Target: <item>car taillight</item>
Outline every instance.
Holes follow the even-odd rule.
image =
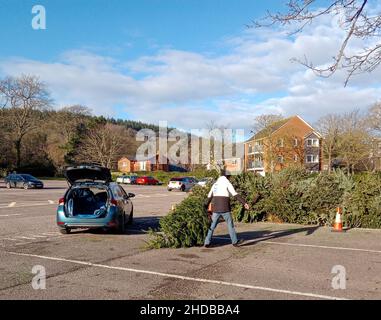
[[[65,203],[65,198],[60,198],[59,201],[59,205],[64,205]]]
[[[110,200],[111,207],[112,206],[117,206],[118,204],[118,202],[114,199]]]

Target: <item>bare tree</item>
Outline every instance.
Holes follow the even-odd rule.
[[[121,154],[122,148],[123,150],[124,137],[127,133],[124,127],[108,123],[104,124],[101,124],[89,130],[85,138],[78,151],[77,160],[83,162],[99,163],[101,165],[110,168],[114,166]]]
[[[277,24],[284,25],[296,24],[296,30],[292,33],[301,32],[306,25],[310,24],[319,17],[327,15],[334,15],[339,17],[339,27],[344,30],[345,36],[335,57],[333,57],[333,61],[328,67],[317,67],[310,61],[306,58],[302,61],[294,58],[293,60],[299,62],[313,71],[318,75],[324,77],[328,77],[335,73],[338,69],[343,69],[347,71],[345,86],[353,75],[365,72],[370,72],[379,66],[381,59],[381,43],[380,39],[381,23],[381,13],[373,14],[368,10],[370,1],[366,0],[330,0],[324,5],[316,0],[289,0],[287,5],[288,9],[288,13],[268,13],[263,22],[254,22],[254,26],[259,27]],[[348,49],[351,40],[361,40],[364,44],[363,49],[355,54]],[[315,9],[318,5],[320,9]]]
[[[55,117],[55,121],[58,126],[57,131],[63,136],[64,143],[68,143],[76,133],[79,125],[84,124],[86,117],[91,116],[91,110],[87,107],[79,105],[74,105],[72,106],[68,106],[61,109],[56,113]]]
[[[6,120],[10,127],[11,139],[13,141],[16,151],[16,167],[20,167],[21,161],[21,149],[24,136],[38,127],[39,111],[43,110],[51,105],[51,99],[44,83],[42,83],[37,77],[24,75],[18,78],[10,77],[0,81],[0,99],[3,108],[8,108],[7,116]]]
[[[377,102],[379,103],[376,103],[369,109],[368,114],[367,120],[370,128],[371,129],[377,134],[380,135],[381,133],[381,102]]]
[[[342,129],[339,140],[339,144],[338,155],[344,162],[346,166],[348,174],[352,172],[353,173],[357,165],[364,164],[364,160],[368,160],[372,149],[372,138],[369,133],[365,118],[361,116],[360,111],[356,110],[345,114],[341,117],[340,125]]]
[[[49,133],[48,138],[48,145],[47,150],[52,161],[57,168],[63,168],[66,163],[71,161],[75,152],[75,145],[80,139],[81,133],[85,131],[85,129],[90,121],[91,111],[88,107],[78,105],[64,107],[57,111],[52,112],[49,120],[46,126]]]
[[[225,165],[224,161],[225,143],[226,143],[224,133],[225,129],[229,129],[229,125],[222,125],[213,120],[211,120],[205,125],[209,135],[206,139],[209,139],[210,149],[208,150],[203,150],[203,152],[209,151],[209,161],[213,169],[221,170]],[[212,135],[216,134],[216,136]],[[220,137],[217,136],[220,135]]]
[[[254,123],[254,127],[252,131],[255,134],[261,131],[267,130],[271,130],[271,126],[275,123],[284,119],[284,117],[280,114],[263,114],[256,117],[255,116]]]
[[[332,163],[339,151],[340,135],[341,131],[340,125],[341,121],[341,117],[336,114],[329,114],[319,119],[317,123],[317,127],[319,131],[323,136],[324,142],[322,146],[323,156],[327,159],[328,165],[328,172],[330,173],[332,169]]]

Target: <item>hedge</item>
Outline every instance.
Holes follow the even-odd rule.
[[[277,173],[263,177],[247,173],[232,177],[232,183],[238,192],[243,195],[251,207],[250,210],[243,210],[242,205],[233,199],[232,212],[235,221],[250,223],[257,221],[272,221],[310,225],[330,226],[334,222],[337,207],[343,207],[343,218],[344,226],[351,228],[355,227],[368,228],[381,228],[381,174],[371,173],[349,176],[340,171],[330,173],[310,174],[300,168],[289,168]],[[185,199],[173,212],[160,220],[160,233],[151,230],[150,247],[187,247],[202,244],[208,228],[208,223],[203,205],[207,195],[208,188],[197,188],[192,195]]]

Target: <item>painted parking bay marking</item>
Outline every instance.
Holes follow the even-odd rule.
[[[18,204],[15,202],[12,203],[6,206],[4,206],[0,207],[0,209],[18,208],[23,207],[43,206],[48,205],[54,205],[55,203],[55,202],[51,200],[47,200],[46,202],[26,202],[19,204]]]
[[[0,215],[0,217],[8,217],[17,216],[21,216],[21,214],[3,214],[5,215]]]
[[[10,237],[6,237],[0,238],[0,242],[7,242],[11,241],[13,242],[17,241],[19,242],[25,240],[30,240],[26,242],[17,243],[16,245],[30,244],[31,243],[38,241],[47,241],[51,239],[56,239],[62,237],[62,234],[58,232],[44,232],[46,233],[35,234],[31,234],[17,235]]]
[[[270,288],[266,287],[258,286],[229,282],[210,279],[196,278],[191,277],[152,271],[132,268],[120,267],[113,266],[82,261],[66,259],[57,257],[53,257],[30,254],[13,252],[7,252],[13,255],[22,256],[54,261],[65,262],[92,267],[124,271],[135,273],[146,274],[162,277],[197,282],[226,286],[243,288],[244,289],[250,289],[262,291],[272,292],[284,294],[301,296],[329,300],[348,300],[345,298],[343,298],[332,296],[323,295],[305,292],[292,291],[288,290]]]
[[[273,241],[265,240],[267,239],[271,239],[271,236],[267,237],[265,237],[253,240],[247,241],[245,241],[246,244],[259,242],[260,243],[275,245],[291,246],[300,247],[312,248],[329,249],[333,250],[354,251],[361,252],[376,253],[381,253],[381,251],[368,249],[358,248],[342,247],[328,246],[309,244],[291,243],[287,242]],[[227,240],[231,239],[228,237],[220,236],[216,236],[215,239],[220,239]]]

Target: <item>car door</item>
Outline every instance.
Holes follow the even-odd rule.
[[[132,210],[132,203],[128,196],[128,195],[124,189],[120,186],[118,186],[120,190],[120,193],[123,199],[123,205],[124,211],[126,215],[130,215],[130,214]],[[125,218],[128,219],[128,217]]]
[[[184,178],[184,181],[183,182],[186,190],[188,190],[190,187],[190,179],[188,178]]]
[[[13,174],[8,177],[8,181],[11,187],[14,188],[16,187],[16,176]]]
[[[21,176],[17,175],[15,177],[14,183],[15,185],[13,186],[17,187],[22,188],[24,184],[24,181]]]
[[[198,180],[194,178],[191,178],[191,187],[195,186],[198,182]]]
[[[22,188],[23,188],[25,183],[28,183],[28,181],[22,177],[20,175],[17,182],[19,187]]]

